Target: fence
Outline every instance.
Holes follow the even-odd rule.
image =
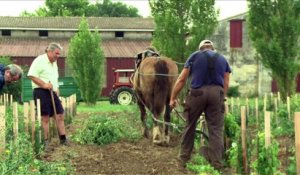
[[[21,110],[22,108],[18,103],[13,101],[13,96],[8,94],[4,94],[0,96],[0,154],[5,149],[7,134],[11,134],[8,130],[12,130],[12,137],[15,141],[18,137],[19,132],[26,132],[30,136],[32,144],[39,147],[42,143],[43,132],[41,128],[41,117],[40,104],[40,100],[37,100],[37,103],[35,105],[34,100],[31,100],[23,103],[23,111]],[[65,110],[64,117],[65,115],[65,124],[67,125],[71,123],[73,118],[76,114],[76,93],[66,98],[60,97],[63,106]],[[54,123],[51,119],[50,124],[50,138],[57,136],[57,130],[55,126],[55,121]],[[10,126],[6,126],[6,120],[12,120],[13,124],[12,123],[12,128],[7,128]],[[22,129],[20,127],[21,125]]]

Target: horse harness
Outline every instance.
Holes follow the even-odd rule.
[[[137,54],[135,62],[135,69],[138,69],[141,63],[145,58],[149,57],[153,57],[160,58],[160,55],[157,53],[153,51],[149,50],[146,50],[142,52],[138,54]]]

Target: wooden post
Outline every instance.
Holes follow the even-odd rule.
[[[40,99],[37,99],[37,103],[36,107],[37,111],[37,116],[39,131],[39,142],[40,144],[42,140],[41,137],[42,137],[41,130],[42,129],[41,122],[41,108]]]
[[[300,174],[300,112],[295,112],[294,117],[295,134],[295,142],[296,156],[296,160],[297,174]]]
[[[2,105],[0,107],[0,155],[5,149],[5,142],[6,144],[5,135],[5,114],[6,112],[5,107],[6,106]]]
[[[73,100],[73,96],[71,94],[70,99],[70,118],[72,118],[74,114],[73,113],[73,102],[74,104]]]
[[[269,111],[265,111],[265,146],[266,148],[270,146],[271,142],[271,138],[270,123],[270,119],[271,113]]]
[[[287,109],[288,115],[288,119],[291,119],[290,112],[290,97],[287,97]]]
[[[74,116],[76,116],[77,112],[77,97],[75,93],[74,96],[74,104],[75,102],[74,107]],[[227,103],[227,108],[228,106],[228,101]],[[229,109],[228,108],[228,110],[229,110]]]
[[[14,135],[14,139],[17,140],[18,136],[18,106],[17,102],[14,102],[13,105],[13,127]]]
[[[31,137],[33,145],[34,145],[35,141],[35,107],[34,100],[30,100],[30,111],[31,127]]]
[[[13,95],[10,95],[10,104],[12,107],[13,103]]]
[[[29,106],[28,102],[24,102],[23,106],[24,120],[25,126],[25,130],[28,134],[29,132],[28,126],[29,122]]]
[[[246,113],[245,106],[242,106],[241,109],[241,127],[242,133],[241,131],[242,135],[241,133],[242,141],[242,151],[243,163],[244,173],[248,173],[247,160],[247,148],[246,131]]]

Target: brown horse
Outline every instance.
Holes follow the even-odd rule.
[[[140,109],[141,115],[141,119],[143,124],[144,130],[144,136],[149,139],[149,132],[146,123],[146,111],[145,107],[147,107],[152,114],[154,118],[154,124],[152,136],[153,138],[153,143],[158,144],[168,144],[170,137],[168,131],[169,126],[165,122],[170,122],[170,111],[169,102],[172,90],[178,75],[178,68],[175,62],[168,58],[164,57],[154,56],[143,58],[143,59],[136,71],[134,75],[133,84],[134,88],[137,98],[137,103]],[[163,111],[165,111],[164,115],[164,134],[161,133],[161,129],[158,124],[159,118]]]

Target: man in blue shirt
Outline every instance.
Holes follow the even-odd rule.
[[[6,66],[2,64],[0,64],[0,90],[1,92],[4,86],[4,85],[12,83],[17,81],[22,78],[23,71],[18,65],[14,64],[10,64]]]
[[[187,79],[191,76],[191,86],[188,96],[187,94],[184,110],[184,115],[187,120],[185,129],[182,138],[180,156],[180,164],[185,167],[187,161],[190,159],[194,144],[195,133],[197,121],[202,113],[204,112],[208,128],[209,141],[208,146],[201,147],[200,152],[216,169],[220,170],[223,168],[222,157],[224,149],[223,138],[224,114],[225,107],[224,106],[224,102],[229,83],[229,75],[231,71],[230,67],[225,57],[215,52],[213,44],[210,40],[202,40],[199,45],[199,51],[192,53],[186,62],[182,71],[175,84],[170,101],[170,106],[175,108],[177,101],[177,96],[184,86]]]

